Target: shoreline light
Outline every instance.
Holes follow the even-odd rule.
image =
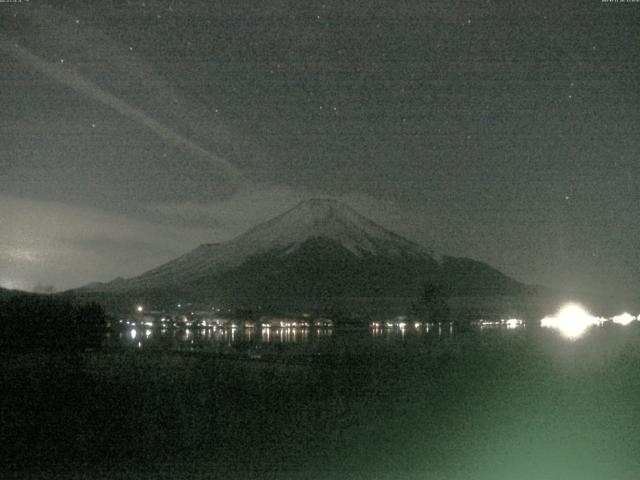
[[[625,326],[629,324],[637,318],[633,316],[626,312],[623,313],[615,316],[611,318],[612,322],[620,325]]]
[[[576,339],[582,336],[592,325],[601,325],[604,319],[598,317],[594,317],[579,304],[572,303],[564,306],[557,312],[555,316],[547,316],[541,320],[541,326],[547,328],[553,328],[558,330],[565,337],[571,339]]]
[[[504,323],[508,329],[514,329],[520,327],[524,325],[524,323],[522,320],[514,318],[509,318],[511,319],[504,320]]]

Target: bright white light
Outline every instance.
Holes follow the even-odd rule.
[[[135,329],[131,329],[130,332],[131,339],[135,339],[137,335],[137,331]]]
[[[523,325],[523,321],[519,319],[512,318],[510,319],[504,321],[504,322],[507,328],[510,329],[514,329],[519,327]]]
[[[611,319],[614,323],[619,324],[625,326],[627,325],[636,319],[637,318],[633,316],[626,312],[623,312],[625,313],[612,317]]]
[[[137,312],[143,312],[144,309],[142,305],[138,305],[136,308]]]
[[[603,319],[593,316],[581,306],[577,304],[568,304],[561,308],[559,312],[554,316],[550,316],[546,317],[541,320],[541,327],[552,328],[559,330],[562,335],[570,339],[576,339],[583,335],[589,327],[601,324]]]

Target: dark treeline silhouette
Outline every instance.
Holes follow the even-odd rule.
[[[76,350],[101,346],[107,327],[107,321],[104,309],[97,303],[90,303],[79,305],[66,298],[59,298],[55,296],[22,294],[0,299],[0,349],[7,350],[41,349],[54,350]]]
[[[448,297],[446,290],[441,286],[427,282],[423,287],[420,298],[413,305],[414,314],[419,318],[427,322],[440,323],[449,321],[450,313],[450,309],[447,301]]]

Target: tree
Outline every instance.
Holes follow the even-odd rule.
[[[86,348],[89,347],[100,347],[105,337],[107,326],[107,321],[105,312],[101,305],[93,302],[76,307],[75,319],[76,333],[79,346]]]
[[[422,294],[418,301],[414,306],[417,314],[423,316],[425,321],[433,323],[440,323],[448,321],[450,312],[446,294],[444,290],[441,286],[432,283],[428,283],[423,286]]]
[[[52,285],[46,285],[39,283],[34,287],[33,291],[36,293],[41,294],[45,294],[49,295],[55,293],[56,291],[55,287]]]
[[[39,348],[50,350],[81,350],[86,348],[100,346],[105,336],[107,325],[106,315],[102,307],[95,303],[76,305],[64,299],[47,296],[31,294],[18,294],[0,302],[0,349],[28,349]]]

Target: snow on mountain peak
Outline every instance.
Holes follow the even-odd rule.
[[[434,259],[433,253],[423,247],[389,231],[363,216],[347,205],[336,200],[324,199],[310,199],[299,204],[288,211],[264,223],[258,225],[241,235],[227,242],[212,244],[204,244],[182,256],[126,282],[129,287],[156,284],[161,281],[174,283],[204,276],[217,272],[221,272],[240,265],[250,257],[277,249],[287,254],[292,252],[309,239],[321,238],[336,242],[359,257],[365,254],[399,257],[429,258]]]
[[[311,238],[320,237],[333,240],[357,255],[367,252],[374,254],[425,253],[423,248],[383,228],[360,214],[344,203],[330,199],[313,198],[302,202],[293,208],[269,221],[255,227],[233,241],[243,245],[251,246],[256,250],[266,250],[279,246],[291,246],[292,250],[299,244]]]

